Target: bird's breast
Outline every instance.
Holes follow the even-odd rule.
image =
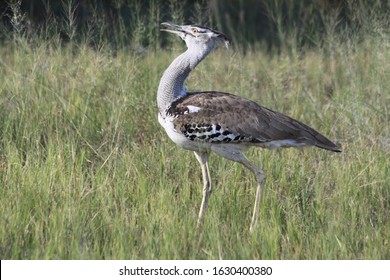
[[[174,122],[175,118],[171,116],[164,117],[160,114],[159,113],[158,118],[160,124],[165,130],[169,138],[175,143],[184,149],[195,151],[199,151],[206,150],[210,149],[210,144],[206,142],[202,141],[195,141],[191,139],[187,136],[180,130],[176,130]]]

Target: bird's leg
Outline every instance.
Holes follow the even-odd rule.
[[[234,149],[231,147],[227,147],[220,145],[216,146],[212,146],[212,150],[218,154],[230,160],[235,161],[240,163],[253,172],[256,177],[257,185],[256,196],[255,200],[253,213],[250,228],[251,233],[254,229],[258,219],[259,209],[261,198],[263,187],[266,177],[265,173],[255,165],[250,162],[242,153],[240,149]]]
[[[197,225],[198,229],[202,227],[208,202],[211,192],[211,180],[209,171],[208,162],[209,153],[207,152],[194,152],[195,155],[197,159],[201,165],[203,181],[204,185],[203,192],[203,196],[201,206],[199,212],[198,220]]]
[[[253,231],[256,225],[258,218],[261,199],[262,192],[264,183],[265,183],[266,176],[264,172],[256,166],[250,162],[244,157],[244,160],[240,161],[239,162],[249,169],[255,174],[257,182],[257,187],[255,200],[253,213],[250,228],[250,232],[254,232]]]

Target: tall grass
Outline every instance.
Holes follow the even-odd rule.
[[[201,240],[197,239],[195,228],[202,190],[200,168],[192,154],[177,147],[169,140],[158,124],[155,96],[161,74],[170,62],[183,48],[179,39],[174,51],[152,50],[140,53],[119,47],[114,54],[109,46],[91,48],[87,41],[64,44],[57,37],[32,39],[21,32],[0,47],[0,182],[1,186],[0,207],[0,257],[4,259],[389,259],[390,135],[390,63],[389,35],[380,29],[358,42],[348,37],[329,36],[320,47],[302,49],[294,48],[271,54],[262,47],[243,53],[218,49],[195,70],[187,82],[188,90],[221,90],[238,94],[296,118],[319,130],[342,146],[343,154],[335,154],[313,148],[301,150],[289,149],[278,152],[256,149],[249,151],[247,156],[266,171],[267,179],[261,209],[259,225],[252,235],[248,230],[254,199],[254,177],[239,165],[217,157],[211,157],[213,190]]]

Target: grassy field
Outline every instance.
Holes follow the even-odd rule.
[[[34,44],[19,40],[0,46],[0,219],[0,259],[390,259],[390,223],[389,219],[390,179],[390,50],[388,37],[374,36],[356,43],[347,40],[300,52],[293,49],[276,54],[267,54],[261,46],[244,54],[237,51],[219,49],[200,65],[187,82],[188,90],[218,90],[235,93],[298,119],[317,129],[342,146],[343,153],[337,154],[314,148],[300,150],[286,149],[279,152],[257,149],[250,150],[246,155],[267,172],[267,180],[261,207],[260,221],[254,234],[248,233],[255,192],[255,181],[252,175],[241,166],[218,157],[211,157],[212,193],[201,240],[197,241],[195,228],[202,191],[200,167],[192,153],[180,149],[171,142],[157,122],[156,93],[160,77],[172,59],[184,49],[180,41],[174,49],[153,51],[138,55],[124,49],[112,54],[106,47],[98,51],[81,44],[61,46],[55,42],[43,41]]]

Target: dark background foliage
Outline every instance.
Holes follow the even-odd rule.
[[[179,23],[196,23],[210,26],[229,34],[235,43],[239,43],[243,46],[249,46],[259,42],[266,43],[269,48],[282,46],[286,37],[294,37],[298,46],[320,44],[328,32],[363,31],[372,28],[371,22],[386,17],[390,8],[390,0],[293,0],[213,0],[209,1],[197,0],[176,1],[156,0],[147,1],[133,0],[117,0],[113,1],[97,0],[65,0],[61,1],[43,0],[7,0],[0,2],[0,14],[2,19],[1,36],[3,40],[8,38],[12,31],[23,32],[27,30],[31,33],[49,37],[58,34],[63,41],[88,39],[88,43],[97,44],[107,41],[110,45],[121,47],[130,45],[140,47],[157,47],[163,43],[158,31],[160,22],[171,21]],[[12,7],[18,6],[20,24],[15,23],[15,11]]]

